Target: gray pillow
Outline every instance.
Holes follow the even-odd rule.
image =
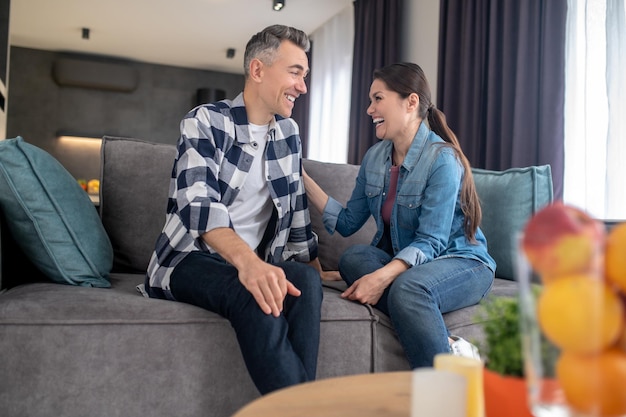
[[[21,137],[0,141],[0,207],[15,241],[33,264],[54,282],[84,286],[109,287],[108,275],[111,269],[113,256],[111,245],[95,208],[89,197],[65,168],[47,152],[24,141]]]
[[[544,165],[520,168],[513,168],[502,171],[495,171],[473,168],[472,170],[476,187],[481,203],[483,217],[480,227],[487,240],[489,253],[497,263],[496,277],[514,280],[514,263],[515,239],[518,232],[522,230],[529,218],[541,208],[553,201],[553,186],[550,165]]]
[[[115,271],[138,272],[145,272],[157,239],[165,222],[168,193],[171,172],[176,154],[176,149],[174,145],[149,142],[137,139],[105,136],[102,143],[101,162],[100,214],[105,228],[110,238],[114,252],[114,267]]]

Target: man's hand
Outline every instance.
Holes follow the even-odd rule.
[[[230,228],[217,228],[205,233],[202,237],[208,245],[217,250],[227,262],[231,263],[238,271],[238,276],[241,283],[253,296],[263,312],[278,317],[283,309],[283,303],[286,295],[299,296],[301,292],[290,282],[286,278],[284,271],[280,268],[267,263],[260,259],[254,251]]]
[[[287,294],[294,296],[299,296],[302,292],[287,280],[283,269],[267,263],[258,258],[256,260],[247,264],[243,268],[239,269],[239,280],[244,286],[253,296],[263,312],[278,317],[281,313],[283,309],[283,303]]]

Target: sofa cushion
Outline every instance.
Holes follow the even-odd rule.
[[[16,242],[33,263],[50,279],[54,282],[85,286],[109,287],[108,275],[111,269],[113,256],[111,244],[91,200],[68,171],[47,152],[24,141],[21,137],[0,141],[0,205],[8,227]]]
[[[7,416],[208,416],[223,417],[230,416],[259,395],[246,369],[233,328],[225,318],[190,304],[140,297],[133,283],[142,280],[143,274],[111,273],[111,289],[69,287],[45,283],[22,286],[0,293],[0,416]],[[343,299],[335,288],[324,287],[317,379],[353,374],[407,370],[409,366],[395,333],[385,318],[369,306]],[[149,404],[156,404],[155,412],[145,413]],[[185,387],[176,394],[172,397],[172,387]]]
[[[496,277],[514,280],[514,267],[513,263],[516,237],[530,217],[541,208],[553,201],[553,189],[550,165],[543,165],[520,168],[513,168],[502,171],[495,171],[473,168],[472,171],[477,191],[481,202],[482,220],[480,227],[487,240],[489,253],[497,263]]]
[[[370,244],[376,231],[375,221],[371,217],[359,231],[348,237],[342,237],[339,233],[329,234],[324,227],[321,214],[313,206],[309,205],[312,227],[318,236],[319,245],[318,254],[323,270],[337,270],[340,257],[347,248],[355,244]],[[359,169],[358,165],[323,162],[307,159],[303,159],[303,165],[305,170],[318,184],[328,194],[344,205],[349,199],[353,190]]]
[[[101,162],[100,214],[105,228],[110,238],[114,252],[114,271],[145,272],[156,243],[165,221],[169,185],[176,149],[174,145],[155,143],[137,139],[105,136],[102,143]]]

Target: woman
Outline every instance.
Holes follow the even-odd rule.
[[[305,185],[309,201],[322,213],[325,225],[329,233],[339,232],[342,236],[349,236],[361,228],[371,215],[376,220],[377,231],[371,244],[351,246],[342,256],[339,263],[340,276],[349,286],[341,297],[375,306],[390,317],[412,368],[432,366],[435,354],[446,352],[477,356],[475,348],[465,340],[449,335],[441,314],[478,303],[491,290],[496,264],[487,251],[487,243],[480,229],[481,211],[469,163],[462,151],[455,135],[446,124],[445,115],[432,105],[430,89],[422,69],[414,63],[397,63],[375,71],[369,94],[371,103],[367,110],[373,121],[377,137],[382,141],[370,148],[364,157],[352,195],[345,207],[329,196],[305,173]]]

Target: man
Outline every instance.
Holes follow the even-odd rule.
[[[181,122],[181,132],[170,187],[166,222],[149,264],[145,287],[149,297],[164,298],[196,305],[226,317],[235,330],[243,357],[252,379],[261,394],[294,384],[315,379],[317,361],[322,294],[320,278],[321,267],[317,258],[317,242],[311,228],[306,198],[301,177],[301,144],[297,124],[290,118],[295,100],[307,91],[304,80],[309,70],[306,53],[310,44],[306,34],[294,28],[275,24],[254,35],[247,44],[244,57],[245,81],[243,92],[234,99],[199,106],[189,112]]]

